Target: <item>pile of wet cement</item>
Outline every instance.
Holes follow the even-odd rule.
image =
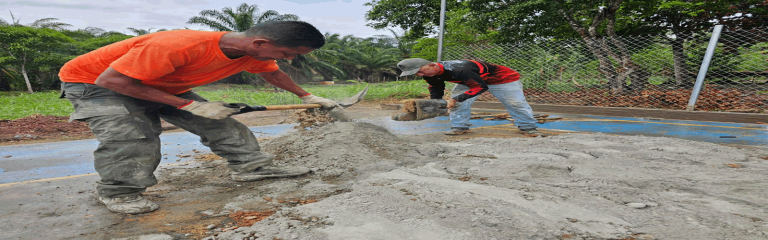
[[[285,164],[309,167],[320,177],[325,180],[334,179],[346,179],[358,175],[365,175],[369,172],[379,172],[410,164],[421,162],[427,158],[436,156],[443,148],[413,143],[405,140],[394,135],[384,128],[370,123],[354,122],[338,122],[330,124],[269,140],[264,142],[262,151],[275,155],[274,164],[279,165]]]
[[[370,124],[351,123],[333,125],[299,134],[284,137],[269,143],[269,149],[282,157],[281,164],[305,164],[323,171],[344,169],[391,161],[390,168],[371,169],[368,175],[353,180],[347,192],[328,197],[315,203],[283,209],[272,216],[249,227],[220,235],[215,239],[240,239],[244,236],[256,235],[267,239],[502,239],[768,239],[768,213],[764,208],[768,203],[765,190],[768,186],[768,161],[762,159],[768,152],[764,149],[743,149],[707,143],[675,139],[634,136],[615,136],[599,134],[567,134],[546,138],[473,139],[457,142],[438,143],[444,149],[427,154],[427,164],[395,164],[407,153],[419,152],[417,144],[404,142],[383,129]]]

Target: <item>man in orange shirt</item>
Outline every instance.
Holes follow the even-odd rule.
[[[114,212],[125,213],[144,213],[156,210],[159,206],[139,195],[157,182],[153,173],[161,161],[160,124],[162,119],[201,137],[201,142],[218,155],[227,159],[234,181],[252,181],[275,177],[289,177],[308,173],[309,169],[302,167],[279,167],[271,165],[272,157],[261,152],[257,140],[248,127],[228,116],[239,110],[227,107],[225,102],[210,102],[193,92],[191,88],[207,84],[242,71],[256,73],[269,83],[295,94],[306,104],[319,104],[326,108],[339,107],[336,102],[310,94],[297,85],[287,74],[278,69],[275,59],[292,59],[298,55],[308,53],[325,45],[324,36],[311,24],[295,21],[261,23],[244,32],[212,32],[188,30],[165,31],[132,38],[106,46],[78,57],[65,64],[58,75],[62,81],[62,96],[72,102],[75,111],[70,120],[86,121],[100,144],[94,152],[95,167],[101,178],[97,183],[98,199]]]

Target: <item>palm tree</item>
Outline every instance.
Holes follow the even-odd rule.
[[[281,14],[277,11],[271,10],[260,12],[257,5],[250,5],[246,3],[243,3],[233,10],[232,8],[226,7],[221,10],[223,11],[213,10],[204,10],[199,13],[200,16],[195,16],[189,19],[187,23],[200,25],[211,28],[216,31],[228,31],[243,32],[257,24],[270,21],[280,21],[299,20],[298,16],[291,14]]]
[[[396,71],[394,68],[399,60],[399,51],[395,48],[372,48],[361,46],[360,48],[347,50],[344,55],[347,61],[354,64],[347,65],[357,74],[358,79],[370,82],[382,81],[388,77],[396,77]]]
[[[405,34],[401,32],[399,33],[392,29],[388,29],[392,34],[394,39],[397,40],[395,44],[397,48],[400,52],[401,58],[406,59],[411,57],[413,47],[416,43],[415,41],[411,41],[407,39],[406,40]]]
[[[57,18],[42,18],[44,19],[39,19],[28,25],[29,26],[33,28],[46,28],[55,30],[59,31],[64,30],[64,27],[71,26],[73,25],[61,22],[56,22]]]
[[[131,31],[138,36],[148,34],[152,32],[150,31],[154,28],[145,29],[141,29],[129,27],[127,29]],[[162,28],[164,29],[159,29],[154,32],[168,31],[167,30],[167,29]]]
[[[329,62],[341,69],[351,77],[370,82],[385,79],[389,77],[396,77],[395,67],[400,55],[399,51],[393,44],[391,37],[379,36],[364,39],[355,37],[351,35],[343,36],[336,34],[331,35],[326,35],[326,45],[321,49],[335,54],[328,58],[323,57],[322,59],[334,59]]]
[[[6,21],[0,18],[0,26],[25,26],[35,28],[46,28],[55,30],[60,31],[65,30],[64,27],[73,26],[69,24],[61,22],[57,22],[58,18],[45,18],[36,20],[32,23],[28,24],[21,24],[19,19],[15,18],[15,16],[9,10],[11,17],[11,22]]]

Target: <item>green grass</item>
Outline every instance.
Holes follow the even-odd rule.
[[[426,81],[421,80],[416,81],[410,81],[390,82],[378,84],[368,84],[364,83],[358,84],[313,85],[302,85],[301,87],[315,95],[335,100],[342,100],[352,96],[362,90],[367,86],[370,86],[367,94],[364,100],[373,101],[391,99],[402,99],[418,97],[423,94],[428,93]],[[260,89],[250,86],[231,86],[223,88],[208,87],[198,88],[194,91],[210,101],[223,101],[233,103],[245,103],[251,105],[267,105],[296,104],[301,103],[300,99],[290,92],[283,91],[277,92],[272,88],[264,88]]]
[[[335,100],[342,100],[355,94],[370,85],[368,93],[364,99],[368,101],[374,101],[392,99],[403,99],[419,97],[423,94],[428,93],[426,81],[421,80],[390,82],[378,84],[368,84],[364,83],[358,84],[316,85],[302,85],[301,87],[315,95]],[[48,91],[31,94],[20,92],[0,92],[0,106],[4,106],[0,111],[0,119],[16,119],[35,114],[59,116],[67,116],[73,112],[71,104],[65,99],[59,99],[59,91]],[[248,85],[210,85],[197,88],[193,90],[210,101],[223,101],[231,103],[245,103],[251,105],[270,105],[293,104],[301,103],[300,99],[291,93],[283,91],[277,92],[272,88],[259,88]]]
[[[24,92],[0,92],[0,105],[2,108],[0,111],[0,119],[15,119],[35,114],[62,116],[68,116],[73,110],[72,106],[68,100],[58,98],[60,93],[59,91],[47,91],[45,92],[39,92],[32,94]]]

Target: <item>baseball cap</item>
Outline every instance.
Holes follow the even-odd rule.
[[[432,62],[425,59],[419,58],[409,58],[411,59],[407,59],[400,61],[397,65],[397,66],[401,71],[402,69],[401,77],[416,74],[422,66],[423,66],[428,64]]]

